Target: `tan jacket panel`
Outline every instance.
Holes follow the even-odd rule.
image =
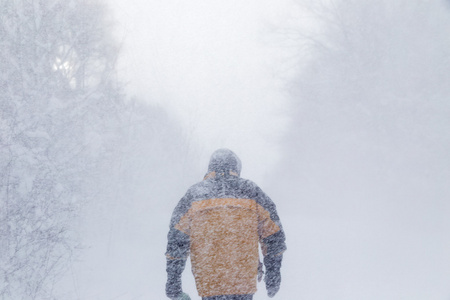
[[[189,210],[175,227],[190,236],[191,245],[190,245],[192,269],[200,296],[205,297],[217,295],[246,294],[254,294],[256,290],[256,283],[258,263],[258,241],[276,232],[281,229],[270,218],[270,214],[254,200],[246,199],[222,198],[218,199],[210,199],[194,202]]]

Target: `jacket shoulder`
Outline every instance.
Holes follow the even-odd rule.
[[[204,180],[202,181],[197,183],[193,185],[187,190],[186,195],[185,197],[189,198],[192,201],[198,200],[202,198],[207,199],[211,192],[212,187],[212,183],[208,180]]]
[[[239,181],[239,188],[242,192],[248,198],[256,200],[254,201],[260,202],[264,200],[267,196],[266,195],[258,185],[254,182],[248,179],[240,178]]]
[[[242,179],[241,183],[242,189],[247,197],[254,200],[266,210],[269,212],[273,220],[278,220],[279,218],[276,211],[276,205],[272,200],[257,184],[250,180],[246,179]]]

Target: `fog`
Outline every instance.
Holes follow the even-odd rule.
[[[117,34],[123,42],[119,68],[128,85],[128,92],[151,103],[157,103],[175,114],[191,139],[200,144],[201,155],[207,159],[215,149],[225,146],[235,149],[247,162],[251,174],[261,180],[267,169],[272,167],[279,157],[279,146],[277,142],[287,124],[286,111],[287,99],[283,90],[284,78],[278,70],[288,67],[281,60],[290,53],[274,42],[281,39],[267,32],[278,30],[274,27],[290,16],[288,1],[273,2],[269,1],[216,1],[189,3],[177,1],[138,1],[112,1],[117,23]],[[252,149],[264,148],[264,151],[248,151]],[[263,163],[266,167],[260,168]]]
[[[448,299],[449,295],[449,200],[449,104],[448,100],[449,88],[449,11],[444,2],[366,1],[347,1],[331,6],[313,2],[303,5],[312,11],[322,26],[310,31],[303,30],[301,42],[305,53],[312,56],[311,63],[300,71],[290,87],[293,97],[292,126],[285,139],[284,160],[271,180],[275,182],[284,177],[282,183],[271,189],[276,197],[289,203],[281,208],[283,215],[297,221],[286,225],[286,232],[297,232],[292,242],[298,250],[292,260],[298,263],[296,280],[287,279],[288,291],[298,288],[302,299]],[[298,29],[289,36],[300,34]],[[288,262],[291,251],[285,255]]]
[[[211,152],[224,146],[233,150],[242,160],[242,177],[255,181],[276,203],[286,235],[288,248],[283,259],[281,289],[274,299],[415,299],[450,300],[450,33],[450,4],[446,1],[307,1],[200,1],[192,4],[179,1],[52,1],[0,1],[0,63],[1,73],[0,192],[0,299],[165,299],[165,251],[171,211],[190,186],[204,177]],[[198,298],[189,262],[183,274],[183,288],[194,300]],[[261,282],[254,299],[269,299]]]

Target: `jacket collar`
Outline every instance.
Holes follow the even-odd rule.
[[[204,178],[203,180],[206,180],[211,178],[215,178],[217,174],[216,171],[212,171],[212,172],[207,173]],[[239,177],[239,174],[231,170],[229,171],[229,175],[230,175],[234,176]]]

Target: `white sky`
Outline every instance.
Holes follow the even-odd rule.
[[[286,49],[277,44],[277,35],[271,28],[281,25],[293,14],[293,4],[288,0],[258,0],[236,1],[211,0],[199,1],[163,0],[114,0],[111,4],[118,22],[117,26],[123,39],[122,59],[120,63],[121,74],[128,82],[128,92],[144,100],[160,104],[175,113],[180,119],[190,139],[201,146],[203,159],[207,160],[212,151],[221,147],[228,147],[237,153],[243,161],[243,176],[259,181],[278,159],[277,139],[281,136],[286,125],[286,96],[283,92],[282,74],[286,75],[283,59],[288,54]]]

